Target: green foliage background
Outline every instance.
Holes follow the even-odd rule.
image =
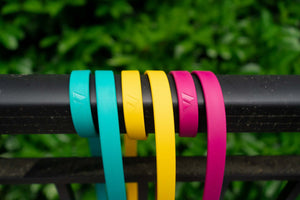
[[[220,74],[300,74],[300,0],[272,1],[239,0],[209,1],[200,0],[170,1],[107,0],[97,1],[75,0],[42,0],[5,0],[0,2],[0,73],[30,74],[35,73],[68,73],[77,69],[112,69],[116,72],[126,69],[138,69],[143,73],[146,69],[181,70],[210,70]],[[1,156],[6,157],[89,156],[87,141],[75,135],[70,136],[64,135],[19,135],[11,136],[3,135],[0,141]],[[259,134],[253,133],[235,134],[231,132],[228,136],[228,155],[273,155],[300,154],[300,140],[299,133]],[[248,183],[233,182],[225,195],[225,199],[275,199],[285,183],[272,181]],[[0,199],[10,200],[47,199],[53,200],[58,198],[54,185],[44,185],[10,186],[4,185],[0,186]],[[205,155],[205,135],[201,134],[195,139],[177,138],[177,155]],[[177,183],[177,199],[200,199],[203,189],[203,183],[194,182],[190,183]],[[77,199],[95,199],[92,186],[73,184]],[[141,156],[155,155],[154,138],[152,134],[147,142],[140,142],[139,151]],[[150,197],[154,199],[154,188],[152,184]]]

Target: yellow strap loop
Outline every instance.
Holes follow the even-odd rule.
[[[175,199],[176,175],[176,163],[175,140],[175,130],[172,101],[171,93],[169,84],[168,79],[166,75],[163,71],[146,71],[145,74],[147,74],[149,78],[152,96],[153,105],[154,123],[155,129],[156,151],[157,177],[157,200],[170,200]]]
[[[134,70],[130,71],[121,71],[122,91],[124,117],[126,130],[128,137],[132,139],[143,140],[147,139],[147,135],[146,135],[144,122],[143,103],[142,96],[141,83],[139,71]]]
[[[133,157],[137,156],[137,140],[143,140],[147,139],[144,122],[143,103],[142,98],[141,83],[139,71],[134,70],[134,71],[121,71],[122,93],[123,104],[124,118],[127,135],[126,133],[124,137],[125,151],[125,156],[129,157]],[[127,195],[127,200],[138,200],[138,183],[126,183]]]

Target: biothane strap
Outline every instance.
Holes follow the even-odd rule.
[[[191,75],[188,71],[173,71],[169,73],[173,76],[175,83],[177,91],[178,102],[179,112],[179,136],[182,137],[194,137],[197,135],[198,129],[198,106],[197,95],[193,79]]]
[[[89,82],[90,78],[90,70],[83,70],[81,71],[73,71],[70,76],[69,88],[70,108],[74,127],[78,135],[82,137],[88,138],[89,146],[91,153],[93,157],[101,157],[101,151],[100,147],[99,136],[95,129],[92,117],[90,102]],[[107,198],[105,184],[101,183],[98,183],[95,185],[96,189],[97,200],[106,200]]]
[[[201,83],[203,91],[205,101],[207,121],[207,157],[206,172],[204,189],[203,200],[219,200],[221,193],[223,181],[225,167],[226,149],[226,118],[224,102],[222,91],[220,85],[216,76],[212,72],[206,71],[194,71],[193,74],[197,75]]]
[[[157,192],[156,192],[158,200],[170,200],[175,199],[176,173],[176,162],[175,139],[175,130],[174,121],[172,100],[170,88],[167,76],[163,71],[146,71],[145,74],[147,74],[150,82],[153,103],[154,125],[155,130],[156,152],[157,178]]]
[[[125,200],[126,198],[125,182],[122,157],[120,135],[118,114],[116,92],[115,84],[114,75],[112,71],[96,71],[95,74],[96,92],[97,104],[97,108],[100,138],[103,164],[106,186],[108,199],[113,200]]]
[[[124,136],[125,156],[129,157],[133,157],[137,156],[137,140],[143,140],[147,139],[145,128],[144,120],[143,103],[142,96],[141,83],[139,71],[135,70],[130,71],[121,71],[122,96],[123,104],[124,120],[126,129],[126,133]],[[127,195],[127,200],[138,200],[138,183],[126,183]]]

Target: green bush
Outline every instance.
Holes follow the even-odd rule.
[[[139,1],[135,0],[97,1],[74,0],[70,1],[46,0],[6,0],[0,2],[0,73],[19,73],[23,74],[42,73],[54,73],[59,74],[68,73],[76,69],[112,69],[116,72],[125,69],[139,69],[142,73],[147,69],[162,69],[167,72],[174,69],[197,70],[210,70],[220,74],[300,74],[300,5],[298,1],[256,1],[252,0],[196,1],[189,0],[183,1]],[[2,156],[11,157],[77,156],[88,156],[87,142],[77,136],[55,135],[41,135],[37,137],[21,135],[11,136],[5,135],[0,142]],[[258,155],[299,154],[300,139],[296,133],[264,134],[247,133],[243,134],[228,134],[228,154]],[[224,199],[274,199],[284,184],[277,182],[267,182],[247,183],[235,182],[230,185]],[[20,199],[58,199],[53,185],[4,186],[0,187],[0,197],[7,200]],[[205,135],[199,135],[197,139],[177,138],[177,145],[182,147],[177,155],[205,155]],[[197,199],[202,195],[203,183],[177,183],[177,199]],[[74,184],[73,187],[76,191],[77,199],[94,199],[94,194],[91,186]],[[153,136],[150,136],[149,141],[143,143],[138,147],[142,156],[153,155],[155,151]]]

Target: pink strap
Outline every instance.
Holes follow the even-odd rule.
[[[203,200],[219,200],[221,192],[223,181],[225,167],[226,149],[226,118],[224,102],[222,91],[217,78],[212,72],[206,71],[194,71],[192,73],[197,75],[201,83],[204,95],[205,103],[206,107],[207,123],[207,140],[208,138],[207,156],[206,173]]]
[[[198,129],[198,107],[197,96],[195,87],[193,79],[190,73],[186,71],[173,71],[169,73],[174,77],[174,78],[177,90],[178,101],[179,109],[179,135],[182,137],[194,137],[197,135]]]

